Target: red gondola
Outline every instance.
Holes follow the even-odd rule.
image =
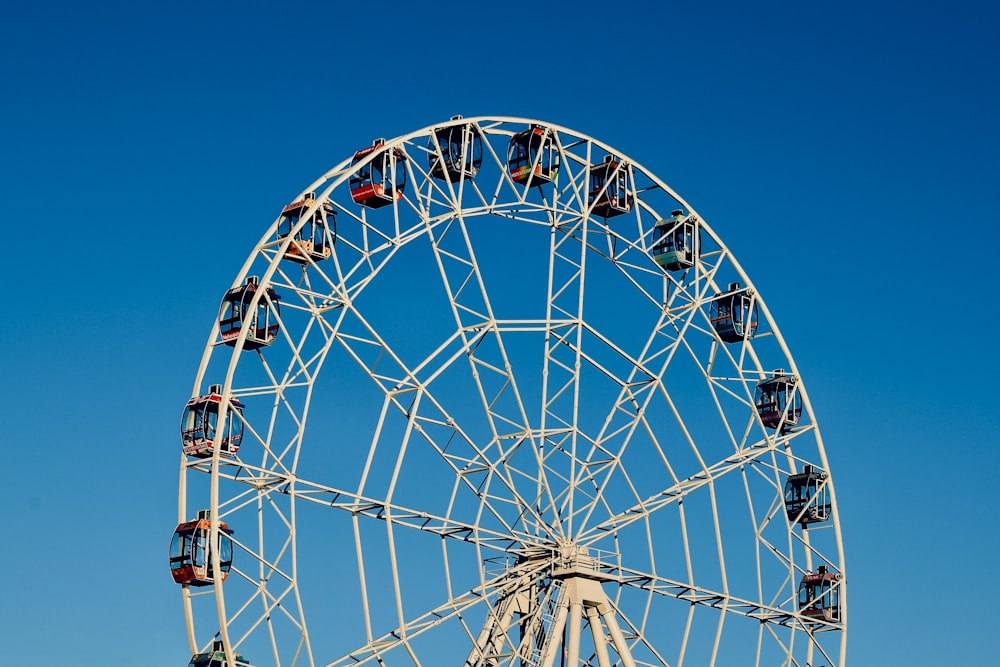
[[[244,430],[244,424],[240,416],[244,405],[235,398],[230,398],[230,406],[224,423],[220,430],[218,424],[219,407],[222,401],[221,385],[210,385],[208,394],[189,399],[182,414],[181,427],[182,448],[185,455],[201,458],[211,457],[213,453],[213,444],[217,433],[221,432],[220,453],[224,455],[235,454],[239,449]]]
[[[729,343],[739,342],[754,336],[758,325],[758,309],[753,290],[748,288],[741,288],[739,283],[731,283],[726,293],[717,294],[710,303],[710,319],[713,327],[723,341]]]
[[[284,207],[278,229],[278,239],[284,239],[290,235],[303,216],[309,216],[300,229],[295,233],[294,238],[284,254],[284,258],[298,263],[307,264],[309,260],[320,261],[330,257],[336,236],[336,212],[328,200],[315,207],[310,216],[307,210],[316,203],[315,193],[310,192],[305,194],[302,198]]]
[[[817,568],[817,573],[806,574],[801,581],[798,590],[798,606],[800,614],[808,619],[830,622],[840,622],[839,584],[841,575],[828,572],[827,567],[822,565]]]
[[[592,207],[593,215],[608,218],[629,212],[633,205],[633,197],[630,191],[630,184],[629,171],[626,165],[611,155],[606,155],[603,163],[590,167],[589,195],[588,202]]]
[[[279,329],[278,318],[280,313],[279,304],[280,296],[272,289],[268,288],[253,307],[253,300],[259,288],[257,276],[249,276],[244,285],[228,290],[224,296],[220,316],[220,335],[223,343],[232,347],[236,346],[237,340],[244,325],[249,328],[243,350],[253,350],[270,345],[276,339]]]
[[[349,179],[349,188],[354,202],[369,208],[380,208],[393,203],[402,197],[406,184],[405,155],[398,149],[384,149],[385,139],[376,139],[371,146],[356,152],[352,161],[352,167],[362,162],[373,153],[378,153],[370,161],[360,166]]]
[[[684,215],[681,208],[673,211],[669,218],[658,220],[654,228],[654,240],[651,253],[655,261],[668,271],[678,271],[693,267],[699,256],[699,243],[700,239],[696,217],[689,215]]]
[[[789,430],[798,423],[801,415],[802,407],[801,397],[796,389],[797,376],[785,375],[783,369],[777,369],[772,372],[772,377],[757,382],[755,398],[756,408],[762,422],[766,427],[784,432]]]
[[[201,510],[195,520],[179,524],[175,530],[170,544],[169,561],[172,576],[175,582],[184,585],[199,587],[215,584],[216,574],[213,569],[213,552],[218,549],[219,559],[219,581],[225,581],[231,568],[233,559],[232,541],[229,536],[233,533],[225,523],[220,522],[218,537],[214,545],[210,539],[211,529],[210,513],[206,510]]]
[[[215,640],[210,651],[193,655],[189,663],[188,667],[229,667],[226,662],[226,656],[223,642],[220,640]],[[236,667],[252,667],[243,655],[237,653],[234,654]]]
[[[520,184],[541,185],[555,181],[560,167],[560,155],[551,132],[542,126],[533,124],[530,128],[512,136],[508,147],[507,158],[508,171],[513,181]]]
[[[475,177],[481,167],[483,144],[480,130],[473,124],[466,123],[435,129],[428,142],[428,166],[433,177],[454,182],[463,178],[470,179]],[[463,116],[454,116],[451,120],[460,120]]]
[[[825,482],[828,475],[824,472],[816,472],[811,465],[805,465],[802,472],[788,476],[784,489],[784,501],[787,517],[790,522],[797,522],[805,527],[809,524],[827,521],[830,517],[831,505]]]

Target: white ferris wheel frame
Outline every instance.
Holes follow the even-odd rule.
[[[285,527],[275,536],[272,523],[239,526],[232,542],[240,557],[229,580],[198,590],[182,587],[191,652],[206,651],[206,631],[223,643],[229,665],[244,647],[270,645],[271,656],[248,655],[254,664],[344,666],[372,661],[393,665],[393,650],[417,666],[428,660],[416,638],[447,624],[462,628],[468,644],[465,666],[553,667],[557,657],[575,666],[718,664],[729,648],[727,633],[737,617],[759,621],[752,664],[844,666],[846,654],[846,587],[843,546],[832,476],[823,481],[833,509],[829,523],[806,530],[785,518],[781,500],[782,477],[810,464],[828,473],[826,454],[804,383],[765,303],[736,259],[693,207],[639,163],[593,138],[551,123],[508,117],[455,118],[384,142],[386,151],[401,150],[408,181],[404,195],[381,211],[359,206],[348,195],[349,177],[383,152],[374,151],[357,164],[346,158],[303,190],[316,197],[290,234],[279,237],[280,216],[265,232],[234,280],[234,288],[259,273],[254,305],[272,288],[282,295],[278,341],[285,367],[268,366],[273,350],[245,351],[246,326],[232,348],[222,345],[216,320],[194,382],[194,398],[210,383],[221,383],[220,424],[228,417],[244,421],[247,443],[236,457],[220,453],[221,428],[209,459],[181,457],[178,521],[185,522],[196,509],[210,509],[212,543],[217,543],[221,522],[245,514],[272,512]],[[298,503],[308,501],[350,514],[365,638],[340,656],[315,656],[299,579]],[[334,347],[352,359],[384,396],[363,473],[353,487],[317,480],[299,466],[316,376]],[[416,241],[429,243],[455,322],[454,334],[413,364],[354,305],[401,249]],[[530,319],[497,317],[469,228],[482,216],[546,227],[549,238],[545,315]],[[468,544],[479,564],[477,584],[454,591],[447,571],[448,593],[416,614],[402,608],[405,586],[396,538],[412,531],[440,537],[443,570],[453,568],[448,543]],[[625,349],[588,322],[584,308],[591,265],[602,259],[635,288],[637,298],[657,303],[661,316],[640,350]],[[671,476],[671,448],[657,442],[647,410],[655,403],[668,407],[699,468],[627,503],[611,498],[613,483],[634,484],[623,462],[632,439],[648,438]],[[728,455],[703,454],[664,376],[684,354],[698,366],[730,441]],[[741,476],[756,555],[756,595],[732,590],[723,507],[738,499],[715,497],[724,480]],[[561,159],[558,181],[541,188],[514,182],[505,168],[506,140],[535,124],[551,134]],[[434,511],[399,500],[394,494],[418,442],[430,445],[456,478],[449,505]],[[704,254],[680,278],[650,260],[654,221],[669,216],[668,203],[697,218]],[[726,288],[725,276],[751,289],[762,320],[758,335],[734,344],[720,342],[706,322],[708,303]],[[793,429],[764,429],[754,410],[753,387],[778,366],[796,378],[804,418]],[[450,127],[469,127],[483,138],[483,168],[476,177],[434,178],[427,160],[443,157],[435,132]],[[453,419],[434,382],[460,363],[467,363],[491,437],[485,445]],[[626,174],[633,209],[617,218],[599,219],[588,199],[589,171],[606,154],[616,156]],[[802,616],[794,600],[799,578],[821,564],[839,575],[840,618],[829,622]],[[295,264],[285,258],[303,224],[327,201],[340,213],[332,258]],[[366,523],[383,525],[397,625],[378,627],[372,583]],[[709,585],[700,582],[682,503],[697,496],[707,498],[716,548]],[[504,342],[522,333],[544,337],[541,398],[527,400]],[[597,369],[621,389],[598,434],[577,426],[585,409],[583,367]],[[678,512],[684,554],[671,574],[657,572],[655,521],[664,512]],[[366,479],[387,447],[380,433],[394,413],[406,424],[384,492],[368,491]],[[687,609],[667,655],[658,645],[653,598]],[[645,567],[631,567],[625,547],[605,551],[606,537],[642,527]],[[269,400],[271,414],[231,414],[229,397]],[[585,346],[584,339],[599,340],[604,353],[624,360],[628,375],[617,372]],[[512,436],[539,463],[533,472],[512,463]],[[650,597],[638,619],[625,611],[623,597],[637,590]],[[437,428],[469,450],[459,457],[428,433]],[[768,484],[762,506],[748,479],[756,471]],[[239,376],[250,363],[269,383],[246,384]],[[471,494],[480,504],[471,518],[462,512],[460,494]],[[737,431],[728,400],[744,407],[745,430]],[[771,558],[785,569],[780,582],[769,581]],[[529,478],[538,491],[530,498],[520,477]],[[605,451],[604,439],[621,443],[618,453]],[[504,413],[501,400],[515,405],[521,414]],[[282,418],[295,428],[278,436]],[[220,567],[218,549],[211,553],[215,573]],[[351,313],[354,329],[348,330],[343,313]],[[714,622],[695,616],[712,609]],[[484,622],[466,621],[474,610]],[[479,344],[493,351],[477,357]],[[626,427],[614,421],[627,412]]]

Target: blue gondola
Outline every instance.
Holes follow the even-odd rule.
[[[268,288],[254,307],[252,302],[259,288],[258,278],[250,275],[244,285],[228,290],[224,296],[219,320],[221,341],[225,344],[235,348],[239,336],[244,326],[249,328],[244,344],[244,350],[254,350],[270,345],[276,339],[279,329],[278,319],[280,314],[279,304],[280,296],[272,289]]]
[[[226,662],[226,656],[223,642],[220,640],[214,640],[212,649],[206,652],[193,655],[189,663],[188,667],[230,667]],[[252,667],[247,659],[241,654],[234,653],[235,663],[235,667]]]
[[[284,258],[298,263],[307,264],[310,260],[321,261],[331,256],[336,235],[336,212],[328,200],[315,207],[310,216],[307,210],[316,203],[315,193],[310,192],[305,194],[302,198],[284,207],[278,229],[278,238],[282,240],[288,237],[304,215],[309,217],[295,234],[293,241],[286,250]]]
[[[758,309],[753,290],[740,287],[740,283],[731,283],[727,292],[715,296],[710,304],[710,319],[713,327],[723,341],[729,343],[739,342],[754,336],[758,325]]]
[[[360,166],[349,179],[349,188],[354,202],[369,208],[382,208],[400,199],[405,191],[406,181],[405,155],[398,149],[384,149],[385,139],[376,139],[371,146],[356,152],[352,161],[352,166],[358,165],[373,153],[379,153],[371,161]]]
[[[590,175],[588,202],[591,206],[593,214],[605,218],[609,218],[629,212],[632,208],[634,199],[629,186],[630,180],[628,166],[611,155],[606,155],[603,163],[590,167]]]
[[[684,215],[681,208],[673,211],[669,218],[658,220],[654,228],[654,239],[651,253],[655,261],[667,271],[679,271],[693,267],[699,256],[700,237],[696,217],[689,215]]]
[[[822,565],[817,568],[817,572],[806,574],[801,581],[798,590],[798,606],[800,614],[807,619],[835,623],[840,621],[840,610],[839,589],[840,575],[829,572],[826,566]]]
[[[805,465],[802,472],[788,476],[784,489],[784,501],[787,517],[790,522],[797,522],[805,527],[809,524],[827,521],[831,514],[831,505],[825,482],[828,475],[824,472],[818,472],[810,465]]]
[[[801,397],[796,389],[797,381],[796,376],[786,375],[782,369],[777,369],[772,372],[772,377],[764,379],[757,383],[755,396],[755,403],[758,414],[765,427],[785,432],[798,424],[801,415],[802,407]]]
[[[196,519],[178,525],[172,537],[169,550],[169,563],[172,576],[175,582],[184,585],[199,587],[214,585],[216,576],[213,566],[213,551],[217,549],[219,554],[219,580],[224,582],[230,571],[233,560],[232,541],[229,537],[232,533],[227,524],[220,522],[217,542],[213,545],[210,540],[211,524],[209,510],[200,510]]]
[[[533,124],[530,128],[512,136],[508,146],[507,159],[508,172],[514,182],[533,186],[546,184],[556,181],[560,165],[560,156],[552,134],[549,130],[539,125]]]
[[[243,403],[232,397],[225,421],[220,430],[218,423],[219,410],[222,398],[220,385],[210,385],[208,394],[192,398],[187,403],[182,414],[181,423],[181,434],[182,448],[185,455],[201,458],[212,457],[216,434],[221,432],[220,453],[224,455],[237,454],[244,432],[244,424],[240,416],[244,407]]]
[[[463,178],[470,179],[475,177],[482,165],[483,145],[481,132],[474,124],[465,123],[434,129],[428,143],[428,166],[433,177],[454,182]],[[452,120],[460,120],[463,116],[454,116]]]

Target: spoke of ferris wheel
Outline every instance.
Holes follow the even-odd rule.
[[[617,526],[623,526],[644,516],[663,505],[671,503],[678,498],[716,478],[723,472],[730,470],[771,450],[767,448],[747,448],[745,441],[742,446],[737,446],[738,453],[709,467],[704,461],[695,442],[688,433],[679,413],[674,409],[674,415],[678,422],[692,451],[700,463],[702,470],[697,474],[682,481],[676,479],[662,450],[661,457],[675,483],[672,487],[653,495],[630,508],[611,517],[597,526],[588,529],[586,525],[590,518],[592,510],[596,508],[596,502],[591,504],[590,509],[581,525],[579,539],[583,540],[584,534],[595,535],[595,531],[613,530]],[[631,438],[631,433],[613,460],[614,466],[606,466],[608,470],[604,481],[605,485],[620,464],[621,457]],[[595,478],[590,478],[597,488],[594,493],[595,500],[604,496],[604,485],[597,486]],[[645,409],[635,411],[636,425],[640,422],[648,427],[643,416]],[[627,472],[621,471],[619,473],[628,479]],[[668,404],[672,405],[672,401],[667,397]],[[724,468],[720,473],[715,469]],[[651,397],[651,393],[647,398],[647,403]]]
[[[589,333],[631,364],[631,370],[628,378],[619,378],[603,367],[599,361],[590,355],[580,351],[582,358],[621,387],[618,398],[611,408],[609,416],[582,463],[581,475],[586,476],[599,489],[604,487],[591,475],[589,463],[592,457],[600,448],[600,444],[607,436],[605,429],[613,427],[613,416],[621,411],[632,416],[632,429],[642,421],[642,413],[644,409],[635,402],[638,397],[636,390],[637,376],[642,376],[638,384],[647,385],[662,375],[663,370],[656,372],[646,367],[646,363],[652,361],[675,348],[679,341],[674,341],[662,350],[651,353],[650,348],[657,337],[659,330],[676,316],[662,313],[659,321],[652,330],[643,350],[637,358],[633,358],[604,337],[600,333],[583,323]],[[665,370],[669,360],[669,354],[660,362]],[[608,466],[609,471],[605,478],[605,485],[614,468]],[[574,348],[573,342],[563,341],[564,346]],[[645,404],[652,400],[652,393],[648,393]],[[688,308],[688,321],[695,311]],[[581,525],[585,525],[589,519],[589,513]],[[631,410],[626,410],[625,405],[632,405]],[[582,482],[584,477],[579,477],[575,482]],[[595,504],[591,503],[589,510],[594,510]],[[621,450],[616,457],[620,460]]]
[[[514,427],[527,435],[527,441],[538,459],[538,442],[531,434],[528,415],[510,363],[503,337],[497,326],[491,303],[482,278],[463,217],[457,216],[453,226],[445,226],[436,238],[432,229],[428,230],[445,290],[449,296],[454,318],[463,342],[485,415],[489,423],[493,441],[499,452],[503,433],[498,427],[499,420],[505,428]],[[475,353],[488,331],[491,335],[500,359],[494,364]],[[483,382],[483,372],[493,373],[504,379],[503,387],[495,397],[489,398]],[[518,415],[506,416],[496,410],[495,405],[501,394],[508,391],[512,394]],[[447,252],[441,247],[449,232],[459,235],[460,241],[455,252]],[[516,489],[509,465],[502,465],[502,472],[510,489]],[[545,473],[544,466],[538,465],[539,483],[544,490],[550,488],[544,479]],[[545,525],[540,514],[533,517],[536,526]],[[456,277],[449,271],[449,265],[461,267]],[[525,510],[531,512],[532,506],[519,499]],[[479,301],[475,304],[459,300],[468,293],[469,301]],[[477,329],[484,336],[473,338]],[[465,320],[470,315],[476,320],[471,322]],[[446,258],[453,259],[453,263],[444,262]],[[464,252],[464,256],[459,256],[456,252]]]
[[[696,604],[705,606],[771,623],[791,627],[799,623],[797,616],[788,610],[771,605],[735,597],[729,594],[694,585],[671,580],[655,575],[614,565],[603,568],[606,574],[614,576],[621,585]],[[840,626],[835,623],[825,623],[826,629],[836,629]]]
[[[587,545],[597,542],[607,536],[621,530],[631,524],[645,519],[660,510],[678,502],[691,493],[710,484],[717,479],[757,459],[770,453],[770,449],[762,447],[749,452],[738,453],[719,461],[706,469],[650,496],[595,525],[588,528],[577,537],[578,544]]]
[[[631,369],[627,378],[622,380],[604,371],[610,377],[622,386],[622,393],[635,384],[637,374],[649,379],[661,379],[680,343],[685,340],[685,332],[699,311],[695,308],[688,307],[679,312],[672,311],[665,309],[657,302],[660,312],[658,320],[650,330],[650,334],[638,356],[633,358],[600,333],[588,326],[588,332],[631,364]],[[676,329],[676,338],[668,340],[667,344],[654,349],[654,344],[667,329]],[[662,357],[659,371],[653,370],[650,364]],[[616,265],[625,275],[629,274],[622,265]],[[679,321],[681,326],[677,327]]]
[[[577,477],[572,482],[572,488],[579,490],[588,481],[593,488],[592,502],[586,503],[576,512],[583,515],[577,527],[578,534],[586,527],[622,457],[635,429],[646,422],[644,416],[646,408],[653,397],[652,389],[659,375],[631,356],[584,322],[584,329],[591,335],[628,363],[631,370],[626,378],[619,378],[599,361],[581,350],[577,351],[579,357],[619,386],[618,396],[612,404],[600,430],[593,440],[587,439],[590,444],[588,451],[579,461]],[[646,357],[665,316],[661,315],[659,323],[653,329],[639,357]],[[607,449],[604,444],[620,434],[624,434],[624,440],[616,453]],[[606,458],[595,465],[594,456],[601,454]],[[627,420],[624,424],[614,418],[624,416]],[[602,481],[598,479],[602,470],[606,470]],[[640,404],[641,393],[647,394]],[[573,343],[566,343],[569,347],[573,348]]]
[[[570,256],[575,239],[572,229],[560,235],[554,226],[550,232],[546,308],[546,320],[567,317],[573,322],[564,334],[550,325],[545,332],[542,392],[541,428],[543,432],[550,426],[550,420],[573,427],[569,436],[568,451],[569,470],[564,476],[569,483],[559,506],[552,500],[548,510],[555,517],[559,517],[558,526],[562,535],[573,534],[574,501],[576,494],[572,482],[576,478],[578,435],[577,424],[580,405],[580,372],[584,309],[584,292],[586,271],[588,216],[582,214],[571,227],[580,230],[581,237],[577,256]],[[557,410],[556,402],[568,391],[568,415]],[[568,348],[571,360],[563,361],[561,352]],[[570,249],[564,254],[564,245]]]
[[[411,640],[423,633],[453,618],[460,617],[463,612],[478,604],[488,603],[490,598],[498,599],[515,591],[518,587],[523,586],[524,579],[535,577],[548,565],[544,561],[538,564],[524,563],[454,598],[394,629],[330,663],[325,667],[344,667],[358,665],[374,660],[381,661],[385,655],[394,649],[407,644]]]
[[[357,514],[371,518],[465,542],[477,543],[487,548],[508,552],[515,547],[535,541],[529,535],[498,531],[389,502],[361,495],[303,479],[275,475],[270,471],[247,464],[239,464],[235,472],[229,473],[225,472],[229,466],[220,469],[220,478],[242,483],[260,490],[262,479],[268,479],[267,485],[272,489],[263,493],[286,495],[353,514]]]

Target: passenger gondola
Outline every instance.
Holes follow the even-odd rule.
[[[512,136],[508,146],[507,159],[508,172],[514,182],[531,186],[538,186],[556,181],[560,165],[560,155],[551,132],[542,126],[533,124],[530,128]]]
[[[739,342],[754,337],[758,324],[758,310],[753,290],[748,288],[741,288],[740,283],[731,283],[727,292],[715,296],[710,304],[710,320],[715,331],[724,342],[731,343]]]
[[[822,565],[817,568],[817,572],[804,575],[798,589],[798,606],[800,614],[808,619],[829,622],[840,622],[839,584],[841,575],[829,572],[826,566]]]
[[[258,278],[250,275],[244,285],[228,290],[224,296],[220,316],[220,336],[223,343],[232,347],[236,346],[238,338],[244,326],[249,328],[244,344],[244,350],[254,350],[270,345],[276,339],[279,329],[278,319],[280,314],[279,304],[280,296],[272,289],[268,288],[254,306],[253,300],[259,288]]]
[[[240,446],[244,431],[244,424],[241,415],[244,405],[235,398],[231,398],[225,421],[220,429],[218,423],[219,410],[222,398],[220,385],[210,385],[208,394],[192,398],[187,403],[182,414],[181,425],[181,434],[182,448],[185,455],[201,458],[212,457],[214,441],[217,434],[221,433],[219,448],[222,455],[231,455],[236,454]]]
[[[401,198],[405,190],[406,180],[405,155],[398,149],[384,149],[385,139],[376,139],[371,146],[356,152],[352,161],[352,167],[363,162],[373,153],[378,153],[370,161],[361,165],[349,179],[349,188],[354,202],[369,208],[380,208],[391,204]]]
[[[669,218],[658,220],[654,228],[654,239],[651,253],[655,261],[667,271],[679,271],[693,267],[698,258],[700,239],[696,217],[689,215],[684,215],[681,208],[673,211]]]
[[[231,568],[233,560],[232,541],[229,536],[232,532],[226,523],[219,522],[218,540],[213,544],[210,538],[211,532],[210,512],[202,509],[194,520],[179,524],[175,530],[170,544],[169,561],[172,576],[175,582],[184,585],[199,587],[213,585],[217,576],[213,566],[213,554],[217,549],[219,557],[219,566],[218,577],[219,581],[225,581]]]
[[[432,133],[428,143],[428,166],[432,177],[453,182],[476,177],[482,163],[483,145],[481,132],[474,124],[464,123],[435,129]],[[452,120],[460,120],[462,116],[454,116]]]
[[[214,640],[212,649],[206,652],[193,655],[189,663],[188,667],[230,667],[226,662],[226,656],[223,642],[220,640]],[[235,663],[235,667],[252,667],[243,655],[234,652]]]
[[[782,369],[777,369],[772,372],[772,377],[764,379],[757,383],[755,396],[755,403],[758,414],[765,427],[785,432],[798,424],[801,415],[802,407],[801,397],[796,388],[797,382],[797,376],[786,375]]]
[[[606,155],[603,163],[590,167],[589,192],[588,202],[591,206],[593,214],[605,218],[609,218],[629,212],[633,205],[633,196],[630,191],[629,171],[626,165],[611,155]]]
[[[784,501],[787,517],[790,522],[797,522],[805,527],[809,524],[827,521],[830,517],[831,505],[825,482],[827,474],[823,472],[818,472],[810,465],[805,465],[802,472],[788,476],[784,489]]]
[[[315,193],[310,192],[305,194],[302,198],[284,207],[278,229],[278,237],[281,241],[289,236],[304,216],[309,216],[300,229],[296,232],[283,257],[294,262],[306,264],[311,260],[318,262],[330,257],[336,237],[336,212],[328,200],[315,207],[311,215],[307,211],[316,204]]]

